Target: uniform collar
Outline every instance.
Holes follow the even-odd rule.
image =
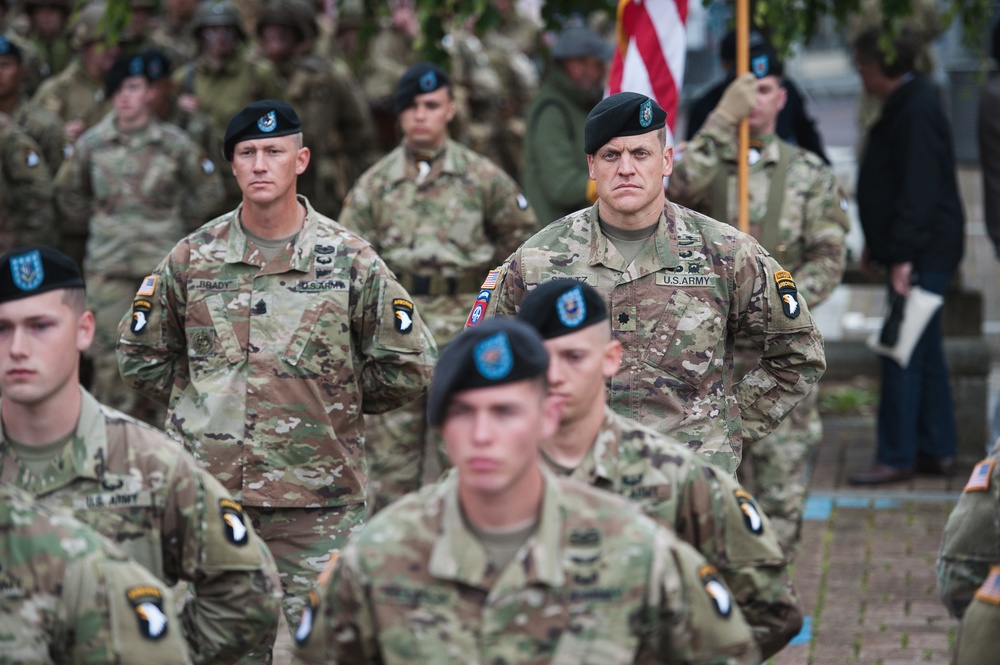
[[[618,484],[618,465],[621,431],[613,411],[605,404],[605,418],[593,442],[584,459],[572,475],[573,478],[594,486],[615,488]]]
[[[412,165],[414,161],[411,156],[411,152],[406,148],[404,140],[389,156],[392,162],[388,172],[389,181],[396,183],[406,180],[407,167]],[[459,152],[451,139],[447,139],[443,148],[443,153],[439,158],[441,162],[441,172],[454,174],[468,171],[468,161]]]
[[[624,264],[624,259],[611,242],[600,230],[598,209],[600,204],[595,203],[587,213],[587,218],[590,224],[590,252],[588,260],[590,266],[602,265],[622,273],[621,282],[629,282],[662,270],[680,266],[679,256],[675,231],[677,215],[676,205],[667,200],[658,222],[656,230],[647,242],[653,242],[652,252],[647,245],[629,267]]]
[[[308,274],[312,268],[315,250],[318,214],[304,196],[297,195],[298,202],[306,207],[306,217],[302,228],[297,235],[293,243],[290,260],[284,261],[281,256],[276,256],[267,266],[267,273],[281,273],[294,270]],[[243,203],[240,203],[236,210],[230,213],[229,234],[225,262],[232,264],[242,263],[259,267],[264,264],[263,258],[255,249],[250,246],[248,236],[244,233],[240,220]]]
[[[489,591],[491,597],[500,597],[509,590],[522,589],[533,584],[542,584],[552,587],[564,586],[565,575],[561,559],[564,502],[563,493],[554,475],[542,466],[545,487],[540,518],[535,532],[525,545],[529,548],[527,559],[523,562],[516,558],[503,570],[498,573],[488,573],[487,552],[466,526],[459,507],[457,471],[452,470],[444,481],[443,508],[440,530],[430,557],[428,571],[434,578],[457,582]]]
[[[0,481],[15,485],[36,496],[44,495],[70,484],[79,479],[102,481],[106,470],[105,463],[108,453],[104,415],[101,404],[81,387],[81,411],[72,441],[66,445],[49,469],[40,477],[31,472],[27,466],[20,466],[15,463],[12,452],[0,432]]]

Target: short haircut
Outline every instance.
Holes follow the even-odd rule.
[[[854,39],[853,48],[859,62],[868,64],[872,63],[877,64],[882,74],[891,79],[895,79],[913,70],[919,47],[919,39],[915,31],[908,27],[901,28],[893,38],[889,49],[883,48],[881,41],[885,33],[880,26],[874,26],[865,30]]]
[[[86,309],[86,290],[83,288],[67,288],[63,290],[63,303],[70,307],[75,313],[82,314]]]

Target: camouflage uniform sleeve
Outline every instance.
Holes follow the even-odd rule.
[[[411,297],[377,255],[373,253],[365,271],[358,270],[358,279],[363,281],[352,290],[351,299],[353,336],[356,348],[361,350],[361,382],[363,393],[363,408],[365,413],[384,413],[416,399],[427,391],[437,356],[437,347],[430,331],[424,323]]]
[[[810,190],[804,213],[804,231],[805,245],[801,267],[796,270],[795,278],[799,288],[799,293],[812,308],[827,298],[841,281],[845,267],[846,255],[845,237],[849,230],[849,223],[846,210],[846,202],[833,173],[816,159],[817,177]]]
[[[78,141],[71,155],[65,159],[55,177],[54,190],[55,203],[59,213],[62,235],[67,239],[85,240],[92,211],[93,191],[90,179],[90,149],[86,141]]]
[[[489,199],[486,208],[487,212],[486,229],[495,251],[493,260],[498,263],[514,251],[538,229],[537,220],[524,195],[511,177],[501,172],[495,175],[490,186]]]
[[[661,527],[658,534],[656,546],[657,551],[665,553],[666,560],[660,572],[660,578],[650,582],[659,586],[652,597],[659,600],[659,624],[653,632],[656,643],[645,648],[653,649],[656,661],[692,664],[730,665],[760,663],[759,654],[750,629],[720,574],[690,545],[673,537]],[[636,662],[646,662],[640,657]]]
[[[726,158],[732,158],[736,139],[735,126],[725,122],[713,114],[688,143],[682,154],[675,159],[672,173],[669,179],[667,195],[671,201],[696,210],[705,210],[709,208],[712,184],[721,169],[727,169]],[[713,211],[713,218],[727,223],[725,212]]]
[[[108,543],[102,543],[90,555],[71,564],[66,570],[63,585],[65,602],[63,622],[65,634],[53,640],[56,662],[89,663],[141,663],[145,665],[176,665],[190,663],[181,623],[177,618],[171,593],[154,575]]]
[[[6,144],[4,158],[4,175],[11,194],[7,201],[7,215],[23,243],[57,244],[58,239],[53,198],[52,174],[39,147],[32,138],[16,127],[12,127],[10,139]]]
[[[296,665],[322,665],[332,662],[357,664],[382,663],[378,643],[378,629],[373,608],[366,593],[367,585],[358,565],[358,550],[348,544],[328,579],[321,579],[317,591],[311,592],[296,637],[292,663]]]
[[[729,324],[737,332],[742,332],[761,354],[756,364],[734,388],[742,420],[744,443],[752,443],[769,433],[813,387],[825,371],[826,365],[822,335],[816,327],[803,298],[797,296],[793,278],[749,236],[741,234],[737,237],[734,279],[734,302]]]
[[[186,193],[181,204],[181,214],[188,232],[193,231],[205,223],[224,200],[225,192],[222,175],[218,170],[214,161],[198,146],[192,141],[186,140],[182,155],[181,175],[183,188]]]
[[[944,530],[936,565],[938,593],[943,603],[954,616],[961,618],[978,588],[988,576],[990,565],[1000,561],[1000,528],[998,524],[1000,500],[1000,492],[995,460],[990,459],[979,463],[975,468],[958,502],[949,517]],[[990,469],[984,480],[977,478],[977,470],[985,469],[984,464]]]
[[[802,612],[787,569],[788,560],[767,517],[750,494],[732,477],[705,463],[692,474],[690,479],[680,488],[678,534],[697,548],[706,559],[719,570],[751,628],[764,660],[784,647],[802,627]]]
[[[190,455],[180,455],[167,482],[163,522],[164,570],[170,576],[191,581],[193,590],[183,608],[182,619],[193,661],[197,663],[233,662],[276,635],[280,609],[281,587],[273,559],[260,541],[243,509],[209,473],[198,468]]]
[[[186,299],[186,276],[180,272],[180,262],[174,257],[187,256],[187,243],[182,241],[146,280],[152,280],[152,293],[147,295],[145,283],[138,285],[133,307],[125,312],[118,329],[117,360],[123,381],[133,389],[162,404],[167,405],[176,378],[187,361],[185,332],[183,315]],[[142,312],[147,318],[147,324],[138,332],[133,331],[132,323],[143,303],[150,303],[149,312]]]
[[[485,317],[506,316],[514,317],[526,293],[520,271],[522,249],[518,249],[498,268],[499,272],[497,282],[485,311]]]

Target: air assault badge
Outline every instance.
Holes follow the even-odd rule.
[[[782,270],[774,273],[774,277],[782,304],[782,308],[786,316],[790,318],[797,318],[801,310],[797,298],[797,291],[795,283],[790,272]]]

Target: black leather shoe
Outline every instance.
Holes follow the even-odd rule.
[[[912,477],[914,472],[913,469],[902,469],[881,464],[876,464],[871,469],[853,474],[848,477],[848,483],[852,485],[875,485],[891,483],[903,481]]]
[[[937,459],[918,456],[915,467],[916,473],[926,475],[935,475],[948,477],[953,476],[956,470],[956,457],[948,457]]]

